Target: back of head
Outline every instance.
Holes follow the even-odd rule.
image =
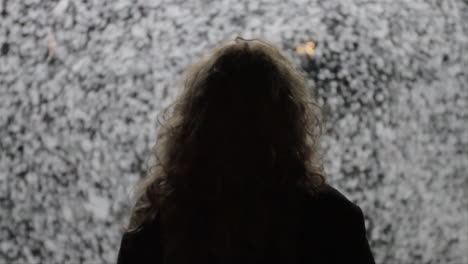
[[[264,247],[261,230],[265,231],[273,225],[264,223],[269,219],[280,219],[272,215],[276,205],[292,197],[299,190],[313,192],[325,183],[325,177],[317,147],[321,131],[320,109],[314,101],[304,73],[294,67],[290,61],[273,45],[259,38],[248,40],[238,37],[233,41],[225,41],[187,69],[184,75],[184,87],[181,93],[171,105],[164,110],[153,152],[157,162],[151,169],[149,174],[140,184],[136,193],[138,201],[132,213],[129,230],[135,230],[152,219],[157,208],[161,209],[162,223],[167,239],[166,253],[171,256],[179,252],[194,252],[192,241],[206,249],[217,249],[211,255],[235,254],[235,245],[248,243],[258,248]],[[208,238],[204,243],[194,242],[203,230]],[[206,225],[205,229],[197,225],[196,218]],[[225,245],[223,249],[215,246]]]

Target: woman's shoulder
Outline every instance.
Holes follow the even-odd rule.
[[[160,233],[158,224],[159,218],[159,210],[156,210],[155,217],[144,222],[141,227],[136,230],[123,232],[118,253],[117,264],[138,263],[147,263],[148,260],[155,259],[159,259],[161,255],[161,247]]]
[[[313,210],[319,211],[324,214],[341,215],[353,214],[354,215],[358,214],[362,211],[359,206],[348,198],[345,194],[340,191],[335,187],[329,183],[327,183],[322,186],[313,194],[308,195],[307,204],[312,206]]]
[[[307,203],[307,226],[305,229],[310,234],[310,238],[307,242],[308,245],[312,244],[318,247],[323,251],[328,263],[365,263],[374,264],[375,262],[366,235],[365,221],[363,212],[359,206],[348,198],[346,195],[330,184],[326,184],[314,195],[310,195]]]

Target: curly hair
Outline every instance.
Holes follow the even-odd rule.
[[[299,188],[312,194],[326,183],[326,178],[318,145],[322,130],[321,109],[313,99],[313,90],[309,88],[306,74],[295,67],[281,51],[263,38],[245,39],[237,36],[234,40],[226,40],[186,69],[183,78],[183,88],[175,100],[158,115],[159,128],[156,143],[151,150],[157,162],[149,168],[148,175],[140,181],[135,192],[135,202],[127,229],[128,232],[139,230],[147,223],[153,221],[157,212],[161,212],[161,222],[166,239],[166,250],[194,251],[194,244],[187,244],[191,233],[194,237],[197,230],[201,233],[201,226],[194,227],[197,223],[213,221],[211,227],[213,235],[209,237],[207,229],[203,235],[207,239],[196,243],[219,253],[228,251],[234,244],[235,236],[248,233],[253,245],[261,243],[261,227],[268,227],[264,220],[273,218],[271,212],[276,210],[281,202],[268,202],[290,199]],[[219,231],[230,225],[231,231]],[[242,226],[249,221],[251,227]],[[224,234],[223,238],[213,238]]]

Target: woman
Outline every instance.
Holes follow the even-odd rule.
[[[322,131],[320,108],[313,102],[305,74],[294,67],[291,62],[272,45],[260,38],[249,40],[238,37],[233,41],[225,41],[187,70],[182,92],[170,106],[163,111],[164,122],[160,122],[156,145],[152,149],[157,163],[151,167],[149,175],[139,184],[128,227],[123,235],[117,260],[118,264],[133,263],[375,263],[366,236],[363,213],[360,208],[327,183],[318,148],[318,141]]]

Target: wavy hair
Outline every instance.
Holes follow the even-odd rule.
[[[161,225],[167,239],[165,246],[168,256],[172,250],[194,251],[194,244],[189,244],[189,235],[200,229],[192,227],[196,223],[207,223],[214,218],[211,228],[218,231],[203,233],[206,238],[205,248],[216,248],[216,252],[228,252],[233,247],[236,234],[246,234],[247,228],[240,223],[255,222],[258,217],[263,219],[249,234],[254,244],[262,244],[259,233],[262,226],[266,226],[265,219],[272,218],[271,210],[280,203],[272,203],[267,201],[288,199],[300,189],[312,194],[325,184],[326,176],[322,166],[322,157],[318,149],[319,139],[322,133],[321,109],[313,99],[313,90],[308,85],[306,74],[297,68],[273,45],[262,38],[247,39],[238,36],[233,40],[226,40],[187,68],[182,79],[183,89],[173,102],[158,114],[158,128],[156,143],[151,149],[156,161],[149,169],[148,174],[139,183],[134,194],[136,199],[126,231],[139,231],[145,224],[154,220],[157,211],[161,212]],[[220,231],[223,225],[227,231],[229,224],[232,232]],[[216,237],[217,235],[226,234],[223,238]],[[225,251],[219,248],[225,244]]]

